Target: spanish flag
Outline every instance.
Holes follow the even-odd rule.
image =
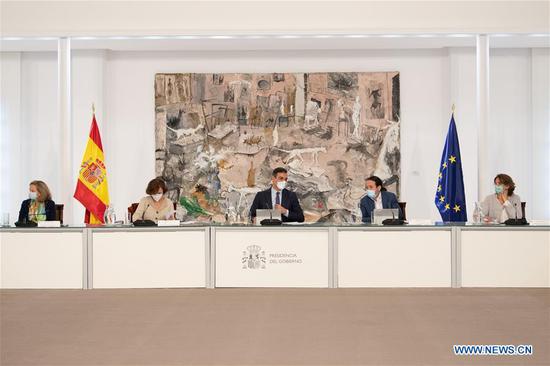
[[[109,203],[109,196],[106,169],[101,139],[94,112],[89,138],[80,168],[77,184],[74,196],[86,208],[85,219],[85,223],[90,224],[100,224],[104,223],[104,213]]]

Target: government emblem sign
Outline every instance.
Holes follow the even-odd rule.
[[[257,245],[252,245],[247,247],[245,251],[242,252],[242,269],[265,269],[266,261],[265,251],[263,251],[261,247]]]

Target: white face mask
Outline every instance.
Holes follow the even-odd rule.
[[[32,200],[36,200],[37,198],[37,192],[29,192],[29,198]]]
[[[277,187],[281,190],[285,189],[287,182],[285,181],[278,181],[277,183]]]
[[[162,193],[160,193],[150,196],[157,202],[161,199],[163,195]]]

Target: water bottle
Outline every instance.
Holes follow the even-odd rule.
[[[476,224],[480,224],[481,222],[481,216],[482,214],[479,202],[475,202],[474,205],[475,206],[473,214],[473,223]]]
[[[116,220],[116,218],[114,208],[112,205],[108,205],[105,211],[104,216],[104,221],[105,225],[114,225]]]

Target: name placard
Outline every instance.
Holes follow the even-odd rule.
[[[180,221],[178,220],[158,220],[158,226],[161,227],[167,227],[176,226],[180,226]]]
[[[42,228],[57,228],[61,227],[61,225],[60,221],[38,221],[37,223],[37,227]]]

